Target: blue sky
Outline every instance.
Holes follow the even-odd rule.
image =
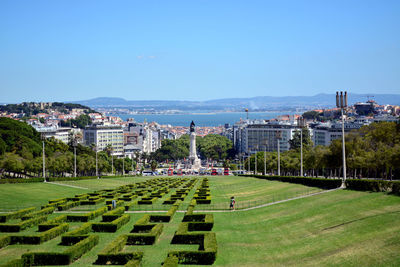
[[[183,100],[202,100],[237,97],[314,95],[320,93],[333,93],[339,89],[355,93],[400,93],[400,1],[339,1],[277,1],[194,0],[170,1],[122,1],[78,0],[36,1],[2,0],[0,4],[0,102],[83,100],[98,97],[120,97],[130,100],[166,99]]]

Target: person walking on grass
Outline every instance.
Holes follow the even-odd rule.
[[[230,208],[231,210],[235,210],[235,200],[233,196],[232,196],[230,200]]]

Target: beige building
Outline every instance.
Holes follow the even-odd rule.
[[[95,144],[98,151],[105,150],[108,145],[112,145],[111,146],[113,150],[113,155],[122,156],[124,151],[124,138],[123,129],[118,126],[108,126],[92,125],[94,126],[89,126],[85,128],[84,133],[84,141],[85,145],[89,146]]]

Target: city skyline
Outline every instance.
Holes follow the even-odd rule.
[[[399,94],[400,70],[400,54],[398,29],[400,25],[400,4],[396,1],[336,1],[332,3],[322,3],[315,1],[287,1],[283,2],[257,1],[244,2],[212,1],[189,2],[177,1],[159,2],[119,1],[115,2],[99,1],[72,2],[60,1],[1,1],[0,6],[0,58],[0,89],[2,93],[1,103],[14,103],[33,101],[75,101],[100,97],[118,97],[135,100],[201,100],[266,96],[307,96],[344,90],[354,93]]]

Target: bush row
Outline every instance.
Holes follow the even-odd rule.
[[[25,215],[34,211],[36,209],[33,207],[29,208],[28,208],[20,210],[13,212],[8,213],[0,215],[0,223],[2,223],[6,222],[11,219],[16,219],[20,218]]]
[[[178,257],[178,264],[205,264],[209,265],[213,264],[216,259],[217,251],[217,244],[216,237],[215,233],[205,233],[201,234],[196,234],[188,235],[186,239],[180,239],[180,243],[173,243],[176,244],[199,244],[199,251],[172,251],[168,252],[168,257]]]
[[[62,223],[67,221],[67,215],[62,215],[50,220],[45,222],[41,224],[39,224],[39,232],[47,231],[48,230]]]
[[[119,207],[113,210],[109,211],[106,213],[102,215],[102,221],[105,222],[110,222],[116,219],[125,212],[125,208],[123,207]]]
[[[306,186],[316,187],[324,189],[332,189],[340,187],[342,183],[342,179],[335,179],[317,178],[309,177],[287,176],[274,176],[254,175],[239,175],[241,176],[252,177],[262,179],[279,181],[305,185]]]
[[[92,229],[92,223],[85,223],[80,227],[63,235],[62,237],[61,244],[64,245],[69,245],[74,244],[81,240],[83,235],[84,238]]]
[[[0,224],[0,232],[19,232],[25,229],[36,225],[47,220],[47,216],[40,216],[42,217],[33,218],[28,220],[22,221],[18,223],[14,224]]]
[[[397,195],[400,195],[400,181],[392,181],[378,180],[356,179],[347,179],[346,182],[346,188],[354,190],[366,191],[381,192],[391,192]]]
[[[26,253],[22,255],[22,259],[23,259],[26,266],[45,265],[68,265],[75,261],[88,251],[98,244],[100,238],[96,235],[92,235],[88,236],[85,236],[78,242],[69,248],[65,251],[60,253],[52,252],[40,252]]]
[[[154,244],[162,232],[163,230],[163,224],[149,224],[150,219],[150,215],[146,214],[142,218],[138,220],[134,226],[134,227],[130,234],[126,235],[128,236],[127,244],[132,245],[150,245]]]
[[[28,220],[38,216],[41,216],[53,213],[54,209],[54,207],[48,207],[36,212],[30,213],[21,217],[21,220]]]
[[[192,200],[184,217],[183,221],[179,226],[171,242],[173,244],[199,244],[199,251],[170,251],[164,263],[167,266],[178,266],[178,264],[213,264],[216,258],[217,252],[217,245],[215,233],[205,232],[203,231],[211,231],[214,223],[213,214],[193,214],[193,211],[195,204]]]
[[[42,178],[25,178],[27,179],[21,178],[14,178],[10,179],[0,179],[0,184],[17,183],[31,183],[40,182],[44,182],[44,179]]]
[[[109,244],[99,253],[95,264],[103,265],[107,264],[118,265],[124,265],[131,261],[138,261],[140,262],[143,256],[143,252],[119,253],[124,247],[127,243],[128,237],[125,235],[123,235],[118,237]],[[128,266],[134,264],[131,262]]]
[[[177,202],[171,206],[171,207],[165,215],[150,215],[150,222],[156,223],[159,222],[164,222],[166,223],[170,221],[176,212],[179,207],[179,206],[181,203],[180,199],[179,201],[178,199]]]
[[[11,236],[11,240],[10,244],[40,244],[56,237],[67,231],[68,231],[69,226],[67,223],[63,223],[48,230],[36,235],[26,236],[23,235]]]
[[[77,222],[75,221],[83,222],[87,222],[103,214],[108,211],[107,207],[103,207],[94,211],[84,214],[78,215],[76,214],[67,216],[67,221],[70,222]]]
[[[80,201],[71,201],[73,202],[68,202],[64,204],[58,205],[57,207],[58,211],[63,211],[71,209],[73,207],[79,206],[80,205]]]
[[[92,224],[92,230],[95,232],[116,232],[120,227],[129,222],[130,218],[131,217],[127,214],[125,214],[116,219],[111,222],[107,222],[95,223]]]

